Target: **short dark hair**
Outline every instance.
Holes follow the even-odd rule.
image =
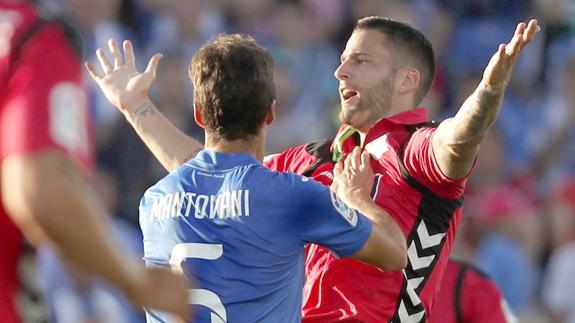
[[[251,135],[257,135],[261,128],[272,103],[275,99],[276,93],[273,77],[273,59],[266,49],[262,47],[250,36],[238,34],[220,34],[214,39],[206,43],[196,52],[191,61],[189,72],[190,77],[194,86],[194,101],[198,105],[206,127],[216,138],[228,140],[245,139]]]
[[[419,69],[421,76],[421,84],[416,94],[415,100],[417,105],[421,102],[431,87],[435,77],[435,60],[433,48],[430,42],[420,31],[406,23],[398,22],[386,17],[376,16],[370,16],[358,20],[354,29],[354,31],[362,29],[372,29],[377,30],[385,34],[395,52],[395,57],[410,57],[415,65]]]

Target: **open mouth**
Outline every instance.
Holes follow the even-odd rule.
[[[342,95],[343,100],[346,102],[347,102],[358,96],[358,92],[357,91],[349,90],[343,90]]]

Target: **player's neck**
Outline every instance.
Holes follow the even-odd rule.
[[[227,140],[221,139],[215,140],[206,134],[205,148],[216,152],[225,153],[248,153],[255,157],[258,161],[263,161],[264,153],[264,139],[261,135],[252,137],[248,139]]]

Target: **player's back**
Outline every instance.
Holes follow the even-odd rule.
[[[331,218],[334,222],[325,224],[317,214],[330,218],[329,210],[314,206],[323,204],[306,202],[323,200],[333,209],[328,188],[298,175],[272,172],[263,166],[248,154],[221,154],[203,150],[195,159],[188,162],[147,191],[140,206],[140,222],[144,236],[145,258],[148,264],[165,264],[169,262],[174,266],[182,268],[188,277],[194,276],[196,288],[191,290],[191,304],[201,305],[194,308],[197,322],[299,322],[304,278],[303,265],[303,247],[308,240],[326,244],[341,256],[351,256],[363,246],[371,229],[364,218],[351,213],[350,220],[338,215]],[[162,322],[162,316],[157,313],[149,313],[148,320]]]

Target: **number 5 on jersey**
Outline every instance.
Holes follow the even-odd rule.
[[[174,246],[171,253],[170,264],[174,271],[182,273],[182,269],[181,265],[184,259],[194,259],[215,260],[221,257],[223,253],[223,248],[222,244],[188,243],[182,243]],[[211,323],[227,323],[227,317],[226,310],[219,296],[210,290],[204,289],[189,289],[188,299],[188,303],[192,305],[198,305],[207,307],[212,311],[211,316]]]

